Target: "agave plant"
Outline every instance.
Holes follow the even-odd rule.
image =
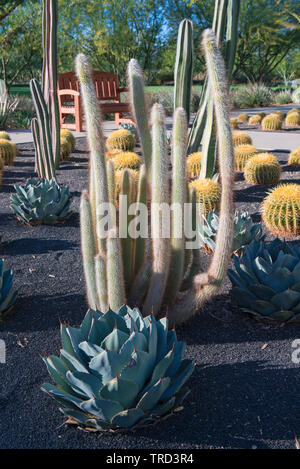
[[[15,185],[16,194],[11,195],[11,207],[20,221],[30,224],[52,224],[64,221],[72,215],[70,208],[71,198],[68,186],[59,186],[55,179],[50,180],[46,179],[38,179],[30,178],[24,186]]]
[[[236,209],[234,217],[234,233],[232,251],[233,252],[241,251],[243,247],[249,244],[254,240],[260,240],[265,237],[262,234],[262,228],[261,224],[254,224],[251,217],[248,212],[245,211],[241,212]],[[201,245],[209,252],[213,252],[215,249],[215,241],[219,226],[219,217],[216,211],[211,211],[206,218],[203,214],[203,222],[199,225],[199,229],[198,231]]]
[[[250,246],[245,246],[245,251],[241,258],[235,257],[234,262],[236,272],[230,270],[228,274],[233,286],[232,292],[235,299],[243,311],[250,313],[259,319],[266,319],[276,321],[289,322],[293,321],[300,322],[300,247],[276,239],[268,244],[263,242],[253,241]]]
[[[0,260],[0,319],[2,319],[11,309],[16,299],[18,292],[12,289],[13,278],[13,274],[12,270],[4,270],[4,260]],[[1,241],[1,235],[0,238]]]
[[[168,322],[166,318],[156,321],[153,316],[143,317],[137,308],[132,309],[124,305],[117,313],[110,310],[104,314],[98,311],[89,310],[78,330],[61,324],[62,347],[60,357],[50,356],[44,359],[50,375],[58,386],[46,383],[41,388],[59,403],[64,414],[69,417],[68,423],[74,423],[93,431],[119,430],[154,422],[169,415],[178,408],[189,392],[188,388],[183,386],[193,372],[194,365],[189,359],[182,360],[184,344],[178,341],[174,330],[168,331]]]

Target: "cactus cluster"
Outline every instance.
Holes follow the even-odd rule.
[[[273,113],[264,117],[262,121],[262,129],[265,130],[278,130],[282,128],[282,120],[278,114]]]
[[[259,153],[249,159],[244,169],[244,176],[247,183],[255,185],[271,185],[276,184],[280,181],[281,173],[281,167],[277,159],[274,155],[267,153]]]
[[[10,270],[5,270],[4,259],[0,260],[0,319],[4,319],[2,318],[9,313],[15,302],[18,292],[13,289],[13,272]]]
[[[275,234],[288,237],[299,236],[300,234],[300,185],[291,183],[287,184],[282,184],[278,186],[270,192],[263,202],[261,210],[262,214],[262,219],[269,231]]]
[[[288,163],[289,165],[293,165],[298,166],[300,165],[300,147],[298,147],[298,148],[292,151],[289,156]]]
[[[245,166],[248,160],[253,156],[258,153],[258,151],[253,145],[247,144],[242,144],[244,145],[239,145],[234,149],[235,165],[235,170],[238,171],[244,171]]]
[[[202,152],[196,152],[189,155],[186,161],[187,166],[187,170],[189,178],[193,179],[199,177],[201,169],[201,166]]]
[[[230,118],[230,120],[231,128],[235,130],[239,128],[237,119],[235,118]]]
[[[0,139],[0,159],[1,157],[4,164],[4,165],[8,165],[8,166],[13,164],[15,157],[17,153],[17,148],[15,144],[9,140],[5,139]]]
[[[135,140],[134,135],[128,130],[124,129],[120,129],[110,133],[109,137],[107,138],[106,143],[108,150],[118,149],[124,151],[131,151],[134,149],[135,145]]]
[[[213,210],[218,210],[220,205],[221,195],[221,189],[219,183],[211,179],[207,178],[205,179],[198,179],[193,181],[189,183],[189,188],[191,193],[195,191],[197,203],[199,204],[199,208],[202,214],[206,216]]]
[[[242,114],[238,115],[237,120],[237,122],[242,123],[247,123],[249,118],[249,115],[245,113],[240,113]]]
[[[218,292],[226,273],[231,252],[233,231],[233,150],[229,118],[228,90],[222,57],[211,31],[205,31],[203,40],[207,63],[210,88],[215,102],[219,147],[219,169],[222,182],[222,194],[218,184],[209,180],[215,187],[214,197],[220,210],[220,227],[215,250],[208,272],[200,274],[198,257],[191,249],[186,251],[183,218],[176,210],[170,220],[170,238],[162,235],[161,213],[157,209],[157,204],[161,207],[171,204],[183,208],[188,196],[186,170],[187,140],[187,122],[184,110],[180,108],[175,111],[173,128],[172,163],[172,175],[169,170],[169,158],[166,134],[165,112],[160,104],[154,104],[151,114],[152,136],[147,118],[148,114],[145,103],[143,74],[136,60],[130,60],[128,71],[132,107],[142,148],[143,163],[140,167],[136,192],[133,194],[129,168],[122,171],[120,189],[123,195],[128,195],[127,203],[119,203],[119,219],[107,233],[103,232],[101,204],[112,200],[115,186],[114,164],[119,155],[105,162],[105,146],[101,123],[101,116],[88,61],[82,54],[77,57],[77,73],[80,80],[90,152],[90,191],[82,193],[81,206],[81,242],[88,301],[91,308],[107,311],[108,305],[116,312],[123,304],[138,305],[146,316],[151,313],[158,316],[168,305],[168,317],[171,325],[185,321],[203,304]],[[145,217],[150,222],[151,236],[147,243],[144,236],[132,237],[127,233],[132,216],[124,222],[130,202],[137,202],[137,212],[140,204],[151,206],[151,217]],[[197,194],[192,190],[191,198],[194,215],[196,211]],[[188,280],[183,282],[186,275]]]
[[[241,145],[250,144],[250,145],[252,144],[252,140],[250,136],[245,132],[237,132],[232,135],[233,143],[234,147]]]
[[[51,378],[56,382],[56,386],[49,383],[43,384],[42,389],[58,402],[64,415],[69,418],[68,422],[92,431],[117,431],[154,423],[178,410],[189,391],[185,384],[193,372],[195,366],[189,359],[183,359],[185,344],[178,341],[174,330],[168,331],[168,320],[164,318],[157,321],[153,316],[143,317],[139,310],[123,306],[117,313],[111,310],[104,313],[92,310],[88,311],[79,329],[61,325],[62,348],[59,357],[53,356],[46,357],[44,360]]]
[[[117,155],[123,152],[121,151],[123,150],[115,149],[111,149],[113,150],[108,150],[105,154],[105,158],[107,162],[110,159],[112,159]]]
[[[249,118],[248,123],[250,125],[260,125],[262,120],[262,116],[259,114],[255,114],[257,115],[253,115]]]
[[[290,112],[292,113],[288,113],[285,120],[285,125],[288,127],[300,126],[300,113],[298,112]]]
[[[245,251],[241,258],[234,256],[234,261],[235,271],[229,270],[228,274],[233,286],[232,293],[236,301],[243,311],[251,314],[257,319],[262,320],[286,322],[300,322],[300,295],[299,286],[300,264],[300,246],[294,246],[276,239],[270,243],[254,241],[251,245],[245,247]]]

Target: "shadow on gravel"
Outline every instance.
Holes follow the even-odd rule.
[[[6,250],[6,254],[13,255],[39,254],[49,253],[55,251],[72,250],[79,246],[77,243],[71,242],[64,240],[37,239],[28,238],[21,238],[9,242],[3,243],[2,247]]]

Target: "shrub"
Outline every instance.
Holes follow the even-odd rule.
[[[292,102],[292,95],[290,91],[286,90],[287,91],[282,91],[276,94],[274,94],[274,99],[276,104],[288,104]]]
[[[292,97],[292,102],[296,104],[300,104],[300,87],[299,87],[293,92]]]
[[[271,103],[273,98],[273,94],[271,90],[264,85],[258,84],[250,86],[242,86],[233,91],[232,96],[232,103],[234,107],[241,108],[248,108],[262,106],[267,106]]]

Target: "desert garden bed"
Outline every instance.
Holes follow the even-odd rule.
[[[0,366],[0,448],[139,448],[295,448],[295,433],[299,435],[299,365],[292,363],[292,342],[300,336],[300,325],[268,325],[257,322],[238,309],[231,300],[229,279],[225,283],[222,293],[191,320],[177,330],[179,338],[187,343],[186,356],[196,361],[196,369],[190,380],[191,393],[185,402],[184,410],[156,427],[118,435],[103,435],[80,432],[76,428],[63,425],[65,419],[58,411],[57,404],[40,390],[41,384],[49,377],[41,356],[45,354],[57,354],[60,344],[59,321],[79,325],[87,309],[80,248],[79,205],[81,191],[87,187],[87,174],[88,158],[85,139],[80,139],[70,161],[62,163],[58,175],[58,180],[69,185],[72,191],[74,216],[63,225],[29,227],[19,223],[9,208],[13,186],[34,175],[34,150],[32,145],[19,145],[20,153],[13,166],[6,168],[2,181],[0,204],[0,224],[3,235],[0,255],[15,272],[15,285],[20,291],[14,310],[0,325],[0,338],[6,342],[7,364]],[[268,187],[247,185],[241,173],[236,173],[235,192],[236,208],[250,212],[255,222],[260,221],[260,204],[268,191]],[[282,166],[282,182],[300,182],[300,171],[287,165],[288,153],[275,153]],[[203,252],[204,263],[208,262],[208,255]]]

